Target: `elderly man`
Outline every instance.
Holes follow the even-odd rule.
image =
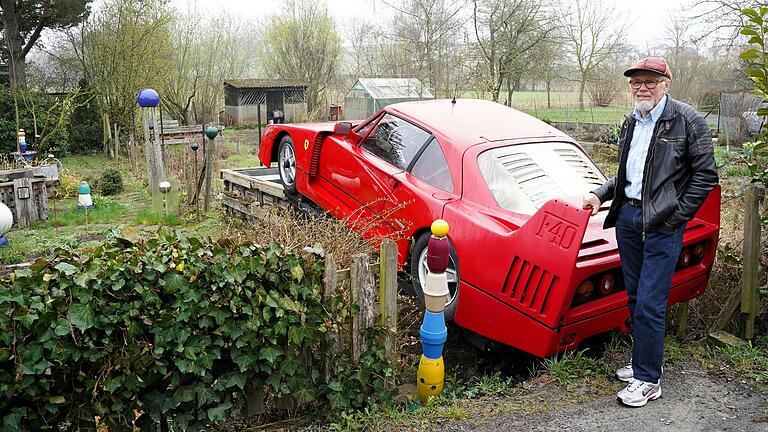
[[[706,122],[691,106],[672,99],[668,94],[672,75],[664,57],[650,57],[638,61],[625,71],[636,108],[622,124],[619,147],[620,162],[618,174],[607,183],[583,197],[583,207],[595,215],[604,201],[613,200],[604,223],[605,228],[614,227],[621,259],[633,332],[633,354],[630,363],[617,371],[618,378],[630,384],[616,395],[625,405],[639,407],[661,396],[661,379],[665,333],[665,315],[672,278],[681,249],[685,225],[695,214],[709,193],[718,183],[712,140]]]

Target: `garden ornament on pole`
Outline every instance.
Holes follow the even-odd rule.
[[[200,220],[199,209],[199,189],[198,164],[197,151],[199,148],[199,144],[196,142],[192,142],[191,147],[194,153],[194,193],[193,198],[195,203],[196,209],[196,220]]]
[[[142,109],[142,114],[144,138],[144,151],[147,164],[148,174],[148,183],[150,195],[154,196],[159,192],[158,187],[160,181],[165,181],[165,177],[161,146],[159,144],[157,138],[157,131],[154,124],[157,118],[156,108],[160,105],[160,95],[154,90],[149,88],[140,91],[137,98],[137,102]]]
[[[8,247],[8,240],[4,237],[7,232],[11,229],[13,222],[13,214],[11,211],[4,203],[0,202],[0,247]]]
[[[444,362],[442,356],[442,351],[447,338],[447,329],[445,323],[444,310],[447,297],[449,293],[446,271],[448,265],[450,246],[447,236],[449,228],[447,222],[441,219],[436,219],[431,226],[432,235],[427,246],[427,279],[423,290],[426,309],[424,319],[420,331],[423,348],[423,354],[420,361],[417,373],[417,393],[422,403],[426,403],[428,398],[442,393],[444,382]]]
[[[78,199],[77,210],[80,211],[86,210],[90,210],[94,209],[94,205],[92,200],[91,191],[90,187],[87,182],[81,181],[78,187]]]
[[[206,149],[205,158],[205,193],[204,210],[207,214],[209,208],[209,204],[211,191],[212,173],[213,156],[215,153],[215,139],[218,134],[218,129],[212,125],[205,128],[205,134],[209,141]]]
[[[167,198],[168,192],[170,191],[171,187],[171,183],[167,181],[163,181],[159,183],[159,189],[160,191],[163,195],[163,201],[164,213],[166,217],[169,216],[169,212]]]

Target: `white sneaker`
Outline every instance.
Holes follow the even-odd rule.
[[[628,364],[616,370],[616,375],[618,379],[625,382],[629,382],[633,380],[634,374],[633,375],[632,359],[630,359]]]
[[[625,405],[633,407],[641,407],[646,405],[648,401],[657,400],[662,394],[660,379],[657,383],[646,382],[639,380],[632,380],[628,386],[617,394],[617,398]]]
[[[632,363],[632,359],[630,359],[628,364],[616,370],[616,375],[619,380],[626,382],[631,382],[634,378]],[[661,371],[663,374],[663,365]]]

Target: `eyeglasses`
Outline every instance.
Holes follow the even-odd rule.
[[[656,88],[657,84],[663,81],[664,80],[648,80],[646,81],[630,81],[629,83],[632,89],[639,90],[644,84],[648,90],[652,90]]]

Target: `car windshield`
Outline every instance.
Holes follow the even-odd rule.
[[[607,179],[577,145],[567,143],[533,143],[513,145],[486,150],[478,156],[477,160],[480,171],[492,195],[500,207],[518,213],[533,214],[546,202],[555,198],[569,196],[580,196],[603,184]]]

